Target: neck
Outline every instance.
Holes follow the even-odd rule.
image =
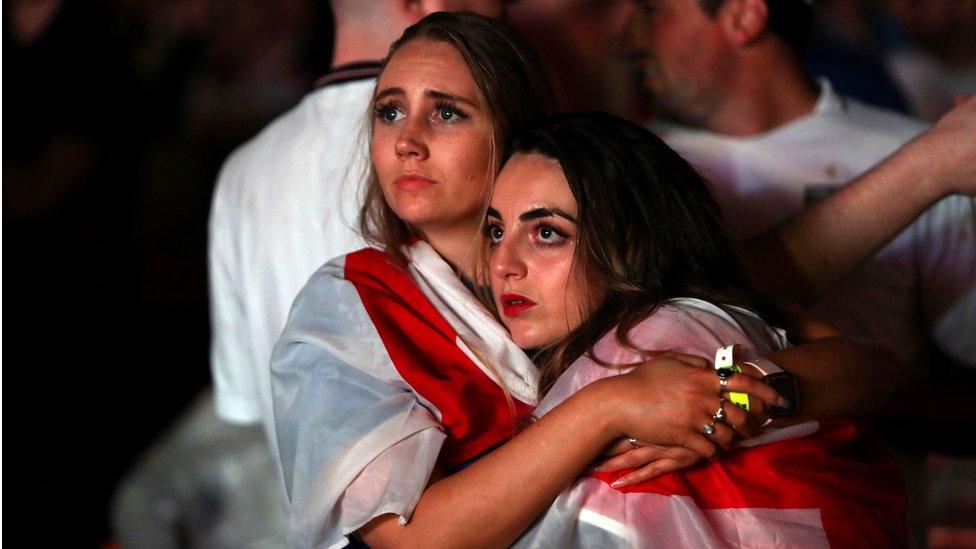
[[[818,88],[791,54],[781,53],[777,55],[760,55],[750,59],[744,59],[737,79],[727,89],[727,95],[717,110],[707,121],[704,128],[715,133],[734,136],[751,136],[766,132],[807,115],[814,110],[819,94]]]
[[[481,223],[456,227],[441,227],[425,228],[422,232],[422,236],[438,253],[444,259],[453,266],[460,276],[473,281],[476,265],[476,259],[479,248],[478,241]]]

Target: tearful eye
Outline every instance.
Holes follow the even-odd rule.
[[[380,106],[376,107],[376,117],[384,123],[391,124],[403,119],[405,114],[397,107],[390,105],[385,106]]]
[[[496,225],[488,226],[487,234],[489,239],[491,243],[495,244],[499,243],[502,239],[504,234],[504,230],[500,227]]]
[[[437,121],[448,124],[456,124],[469,117],[468,114],[452,101],[445,101],[443,102],[438,102],[435,107],[436,109],[432,114]]]

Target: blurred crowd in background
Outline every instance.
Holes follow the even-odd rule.
[[[120,482],[146,451],[209,386],[206,223],[214,180],[224,158],[274,117],[294,105],[329,67],[333,18],[325,0],[169,0],[118,1],[12,0],[3,3],[6,143],[3,153],[8,387],[22,396],[7,414],[23,423],[8,454],[8,481],[21,476],[27,483],[16,499],[8,496],[9,514],[28,538],[89,548],[114,540],[110,527],[110,501]],[[967,0],[822,0],[816,2],[817,26],[808,61],[811,72],[829,77],[840,92],[931,121],[950,108],[954,94],[976,91],[976,2]],[[596,40],[612,3],[598,0],[520,0],[509,9],[529,21],[537,10],[559,11],[565,22],[537,45],[573,92],[567,106],[602,109],[634,118],[649,116],[625,55],[612,41]],[[595,60],[590,65],[559,62],[567,43],[584,51],[574,53]],[[215,511],[220,502],[203,500],[197,518]],[[192,531],[178,531],[170,541],[196,540]],[[245,436],[261,440],[257,429]]]

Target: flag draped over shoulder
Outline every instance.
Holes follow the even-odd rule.
[[[517,420],[535,405],[537,374],[532,364],[429,246],[420,241],[407,249],[410,265],[406,271],[394,266],[383,253],[367,249],[332,261],[315,274],[297,298],[272,360],[273,395],[281,468],[290,505],[292,545],[306,547],[344,546],[348,535],[376,516],[394,514],[407,522],[436,464],[450,471],[511,437]],[[898,546],[904,542],[903,497],[897,468],[857,426],[848,422],[809,423],[768,435],[767,443],[724,456],[723,460],[620,491],[609,487],[616,474],[582,478],[565,490],[516,545],[522,547],[725,547]],[[644,348],[667,348],[707,356],[720,346],[736,342],[766,353],[778,340],[758,319],[698,314],[708,306],[702,302],[677,316],[653,315],[633,342]],[[588,382],[616,373],[583,358],[562,376],[536,413],[544,413]],[[615,362],[621,355],[599,356]]]
[[[315,273],[295,301],[288,322],[272,356],[273,395],[281,468],[289,503],[293,546],[345,546],[346,536],[376,516],[392,513],[407,521],[436,464],[450,471],[511,437],[519,420],[535,406],[537,375],[534,366],[454,274],[453,270],[423,241],[408,247],[409,270],[394,266],[383,252],[367,249],[333,260]],[[497,382],[505,382],[507,394]]]
[[[519,540],[518,547],[578,547],[601,546],[632,547],[907,547],[904,486],[899,467],[876,437],[862,426],[846,420],[814,421],[768,432],[714,461],[618,490],[609,485],[629,471],[601,472],[580,479],[560,495],[542,518]],[[630,333],[630,340],[641,349],[672,350],[706,357],[725,344],[738,343],[746,354],[766,354],[785,344],[785,338],[748,311],[683,298],[664,305]],[[537,414],[543,414],[588,383],[627,370],[611,370],[584,357],[566,371],[540,405]],[[594,352],[603,360],[621,365],[636,362],[637,355],[617,344],[613,332],[598,343]]]

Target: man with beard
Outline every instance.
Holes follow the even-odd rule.
[[[655,107],[670,121],[654,124],[655,131],[710,178],[730,229],[740,238],[747,238],[773,226],[834,192],[926,129],[924,124],[900,115],[876,109],[834,93],[828,81],[814,82],[802,68],[803,48],[811,20],[811,6],[805,0],[647,0],[631,20],[630,37],[640,55],[645,87],[654,95]],[[881,341],[897,352],[910,368],[923,364],[933,348],[961,364],[976,366],[976,267],[976,219],[971,196],[946,196],[921,216],[874,257],[835,285],[813,309],[852,333]],[[919,172],[917,183],[888,199],[893,208],[930,189],[925,172]],[[966,180],[943,193],[973,193],[976,182]]]

